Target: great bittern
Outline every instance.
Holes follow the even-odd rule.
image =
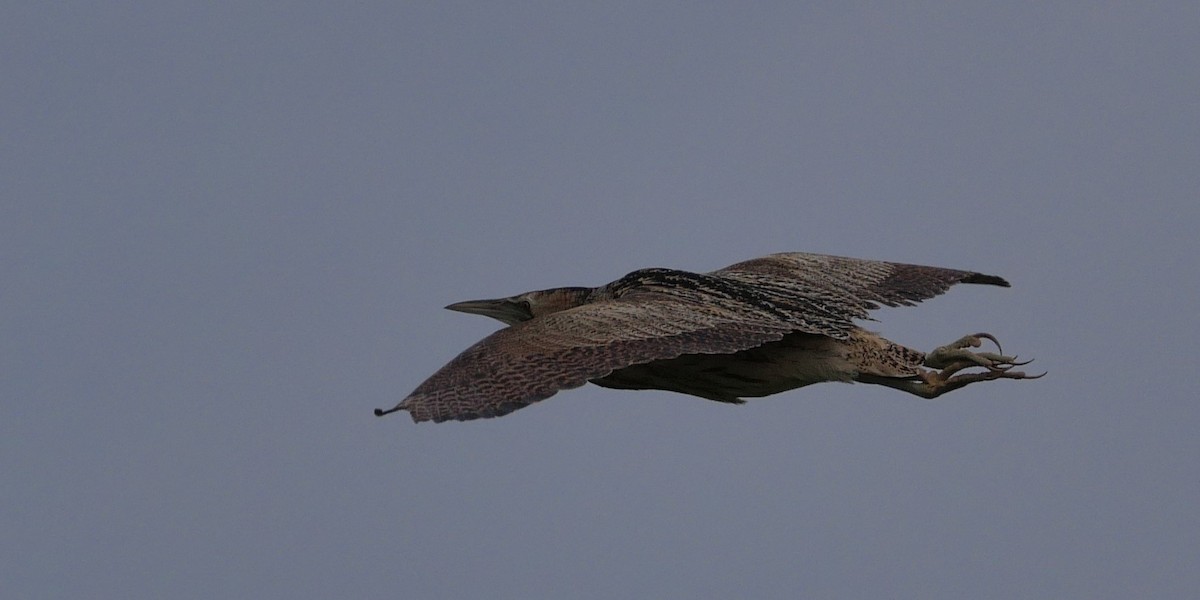
[[[743,403],[745,397],[762,397],[824,381],[860,382],[887,386],[930,399],[979,381],[1038,378],[1011,369],[1027,363],[1002,354],[995,337],[985,333],[971,334],[927,354],[894,343],[853,324],[881,306],[908,306],[940,294],[957,282],[1010,287],[1003,278],[975,272],[805,253],[783,253],[746,261],[706,274],[659,268],[641,269],[600,287],[569,287],[535,291],[506,298],[452,303],[448,309],[492,317],[508,325],[459,354],[391,410],[375,409],[376,416],[407,409],[414,421],[466,420],[500,416],[589,381],[608,388],[667,390],[728,403]],[[997,353],[972,351],[985,339],[997,344]],[[959,373],[973,367],[983,371]]]

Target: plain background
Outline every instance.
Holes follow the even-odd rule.
[[[197,3],[166,1],[14,4],[0,22],[0,385],[0,586],[10,598],[1200,598],[1200,404],[1196,393],[1200,162],[1200,5],[1194,2],[460,3]],[[777,251],[812,251],[978,270],[1008,277],[1013,289],[963,286],[918,307],[880,311],[872,328],[923,351],[981,329],[1050,374],[1040,381],[979,384],[932,402],[873,386],[825,384],[734,407],[666,393],[578,388],[499,420],[416,426],[403,414],[376,420],[370,410],[392,404],[498,323],[440,309],[451,302],[564,285],[598,285],[650,265],[703,271]]]

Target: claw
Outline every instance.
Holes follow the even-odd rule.
[[[955,375],[950,377],[941,377],[937,374],[932,375],[931,378],[937,387],[942,389],[937,390],[936,395],[959,388],[974,382],[1002,379],[1036,379],[1046,376],[1046,372],[1036,375],[1028,375],[1021,371],[1011,371],[1011,365],[1001,368],[992,369],[987,372]]]
[[[994,344],[996,345],[999,354],[1004,354],[1001,345],[994,335],[984,332],[979,333],[975,333],[972,337],[990,340]],[[982,344],[975,344],[976,347]]]
[[[1044,376],[1049,372],[1044,372],[1040,374],[1036,375],[1029,375],[1021,371],[1010,371],[1006,372],[1003,378],[1016,379],[1037,379]]]

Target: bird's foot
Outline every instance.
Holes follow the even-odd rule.
[[[965,336],[948,345],[939,347],[926,355],[924,365],[930,368],[939,369],[958,368],[954,370],[975,366],[986,368],[990,370],[1006,370],[1014,366],[1025,365],[1030,361],[1018,362],[1016,356],[1005,356],[999,343],[993,335],[985,333],[978,333]],[[988,352],[975,352],[967,349],[980,347],[984,339],[991,341],[997,348],[998,353]]]
[[[994,336],[986,333],[978,333],[965,336],[950,344],[937,348],[925,356],[924,366],[937,370],[922,373],[923,390],[928,392],[925,397],[932,397],[957,389],[974,382],[1001,379],[1037,379],[1047,374],[1029,375],[1021,371],[1013,371],[1014,367],[1028,364],[1033,361],[1019,361],[1016,356],[1004,355],[999,343]],[[968,349],[980,347],[985,339],[996,345],[997,352],[977,352]],[[985,371],[972,373],[958,374],[961,370],[981,366]]]

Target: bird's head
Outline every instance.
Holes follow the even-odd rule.
[[[508,325],[512,325],[544,315],[585,304],[593,288],[579,287],[563,287],[529,292],[505,298],[467,301],[455,303],[444,307],[450,310],[486,316],[496,319]]]

